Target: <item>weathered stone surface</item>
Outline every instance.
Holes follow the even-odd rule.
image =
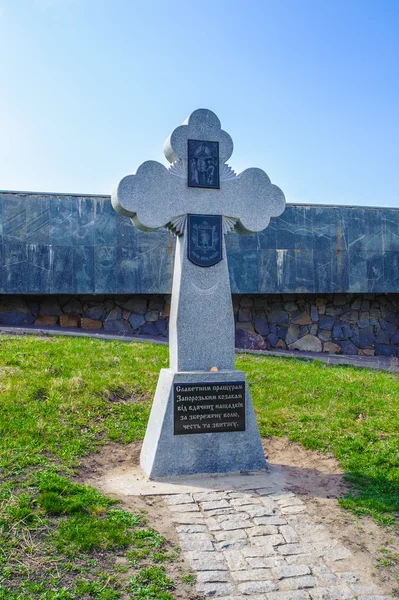
[[[312,323],[312,319],[308,313],[306,312],[302,312],[300,313],[292,316],[291,321],[292,324],[297,325],[311,325]]]
[[[0,299],[0,324],[20,326],[33,324],[35,320],[35,317],[22,299],[11,297],[10,298]],[[45,314],[52,315],[47,310]]]
[[[358,351],[358,348],[349,340],[341,340],[340,343],[341,348],[344,354],[351,355],[357,355]]]
[[[322,352],[322,343],[317,337],[310,334],[308,334],[303,337],[299,339],[295,342],[289,345],[289,349],[296,350],[318,352]]]
[[[273,571],[277,579],[296,577],[305,575],[309,575],[311,573],[310,569],[308,565],[292,565],[290,566],[283,566],[274,568]]]
[[[323,345],[323,352],[334,354],[336,354],[340,352],[341,350],[341,346],[332,342],[325,342]]]
[[[254,323],[255,331],[259,334],[263,336],[265,336],[269,334],[269,328],[267,322],[262,318],[257,318]]]
[[[221,596],[227,594],[229,594],[235,591],[235,586],[230,583],[223,583],[213,582],[211,583],[198,583],[196,587],[198,593],[213,597],[217,596]]]
[[[241,307],[238,312],[238,321],[241,322],[247,322],[251,321],[252,317],[252,312],[250,308],[245,307]]]
[[[335,319],[334,317],[326,316],[321,316],[319,321],[319,325],[321,329],[328,330],[332,330],[335,323]]]
[[[258,568],[260,569],[240,570],[232,572],[232,577],[235,581],[239,582],[254,581],[266,581],[271,579],[272,574],[270,569]]]
[[[235,344],[237,348],[250,349],[266,349],[266,345],[264,340],[262,336],[258,334],[249,332],[242,329],[236,329]]]
[[[140,328],[145,323],[145,319],[142,315],[134,313],[132,313],[129,318],[128,320],[133,330],[136,330]]]
[[[197,574],[197,582],[200,583],[223,582],[230,582],[230,575],[225,571],[202,571]]]
[[[132,328],[130,326],[128,322],[121,320],[106,320],[103,325],[105,331],[115,332],[123,334],[132,332]]]
[[[43,315],[39,315],[36,319],[34,323],[35,326],[45,326],[54,325],[58,322],[58,317],[56,316]],[[100,328],[102,326],[101,322],[100,324]]]
[[[84,317],[80,319],[80,326],[82,329],[91,330],[98,330],[102,328],[102,322],[100,321]]]
[[[60,318],[60,323],[61,327],[78,327],[79,321],[79,317],[75,315],[61,315]]]
[[[329,586],[324,588],[314,588],[309,591],[312,600],[349,600],[354,599],[355,595],[348,587],[344,586]]]
[[[173,494],[169,495],[163,496],[164,501],[170,506],[177,505],[190,504],[194,504],[194,500],[191,494]]]
[[[156,322],[160,317],[159,311],[155,310],[150,310],[145,313],[145,321],[150,322]]]
[[[282,590],[307,589],[316,587],[319,585],[319,581],[315,577],[308,575],[309,576],[295,577],[284,579],[280,584],[278,589]]]
[[[154,337],[158,336],[158,331],[155,325],[151,322],[148,322],[139,328],[140,333],[144,335],[148,335]]]
[[[251,594],[266,593],[277,590],[277,586],[274,582],[270,581],[254,581],[250,582],[244,582],[239,584],[238,587],[239,591],[247,595]]]

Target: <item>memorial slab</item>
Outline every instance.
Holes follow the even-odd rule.
[[[128,217],[139,230],[149,232],[165,226],[176,235],[176,246],[169,331],[170,343],[170,368],[161,371],[141,454],[141,466],[151,479],[179,474],[214,473],[261,470],[267,468],[245,374],[234,369],[234,321],[224,235],[231,231],[245,236],[263,230],[269,223],[271,217],[281,215],[285,206],[285,198],[282,192],[260,168],[250,168],[237,175],[226,162],[233,152],[233,143],[229,134],[222,130],[219,119],[212,111],[200,109],[193,112],[183,125],[175,129],[164,145],[165,156],[171,164],[169,169],[154,161],[147,161],[140,166],[135,174],[123,178],[112,196],[112,204],[118,213]]]

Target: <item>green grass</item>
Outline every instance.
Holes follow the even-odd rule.
[[[167,364],[167,356],[163,348],[158,354],[153,347],[58,338],[47,339],[1,337],[0,345],[0,600],[116,600],[120,598],[154,598],[173,599],[173,588],[180,585],[179,580],[172,582],[167,573],[167,568],[178,556],[174,548],[148,524],[140,511],[135,514],[121,510],[115,502],[91,487],[74,484],[70,478],[76,471],[81,457],[108,442],[130,442],[143,437],[159,369]],[[118,557],[124,557],[126,564],[119,564]]]
[[[164,346],[69,338],[0,338],[0,600],[64,600],[87,599],[112,600],[123,597],[173,599],[173,587],[191,582],[190,574],[182,574],[179,582],[171,583],[168,568],[178,554],[147,522],[141,513],[133,514],[122,511],[113,501],[91,488],[74,484],[70,478],[77,471],[81,457],[110,441],[124,443],[139,440],[143,437],[160,368],[168,366],[168,349]],[[331,452],[338,460],[352,486],[352,492],[342,500],[342,505],[358,515],[369,514],[382,524],[397,525],[399,512],[399,380],[398,375],[282,358],[239,355],[236,366],[247,374],[262,437],[284,435],[308,448]],[[381,562],[394,560],[381,554]],[[117,558],[124,557],[126,564],[119,564]]]
[[[241,355],[236,364],[247,373],[261,434],[265,437],[287,435],[291,441],[300,442],[305,448],[331,452],[338,460],[353,488],[351,493],[341,500],[341,504],[358,515],[369,514],[381,523],[390,524],[397,522],[399,510],[399,379],[396,374],[346,367],[333,367],[317,362],[308,362],[291,359],[269,358]]]

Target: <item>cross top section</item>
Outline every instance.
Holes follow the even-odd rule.
[[[228,133],[222,130],[220,120],[212,111],[204,109],[197,109],[187,118],[183,124],[175,129],[165,142],[164,147],[164,153],[170,164],[180,160],[185,164],[187,161],[187,156],[188,140],[216,141],[219,145],[219,162],[221,167],[231,156],[234,148],[232,139]]]
[[[145,161],[138,169],[136,173],[123,178],[112,195],[112,205],[118,213],[130,217],[136,227],[143,231],[152,231],[164,226],[168,227],[178,235],[184,233],[186,214],[223,215],[223,233],[231,229],[241,234],[248,234],[265,229],[271,217],[280,215],[285,207],[284,194],[277,186],[273,185],[265,172],[258,168],[250,168],[237,175],[226,163],[233,151],[233,143],[229,134],[222,129],[218,118],[211,110],[199,109],[191,114],[185,122],[174,130],[164,144],[164,154],[171,164],[169,168],[155,161]]]

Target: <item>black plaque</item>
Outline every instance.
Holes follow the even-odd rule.
[[[208,267],[215,265],[223,259],[222,246],[222,215],[196,215],[188,214],[188,243],[187,245],[188,259],[197,266]]]
[[[174,435],[191,434],[245,431],[245,382],[240,382],[174,384]]]
[[[194,187],[220,189],[219,172],[219,143],[214,141],[188,140],[188,187]]]

